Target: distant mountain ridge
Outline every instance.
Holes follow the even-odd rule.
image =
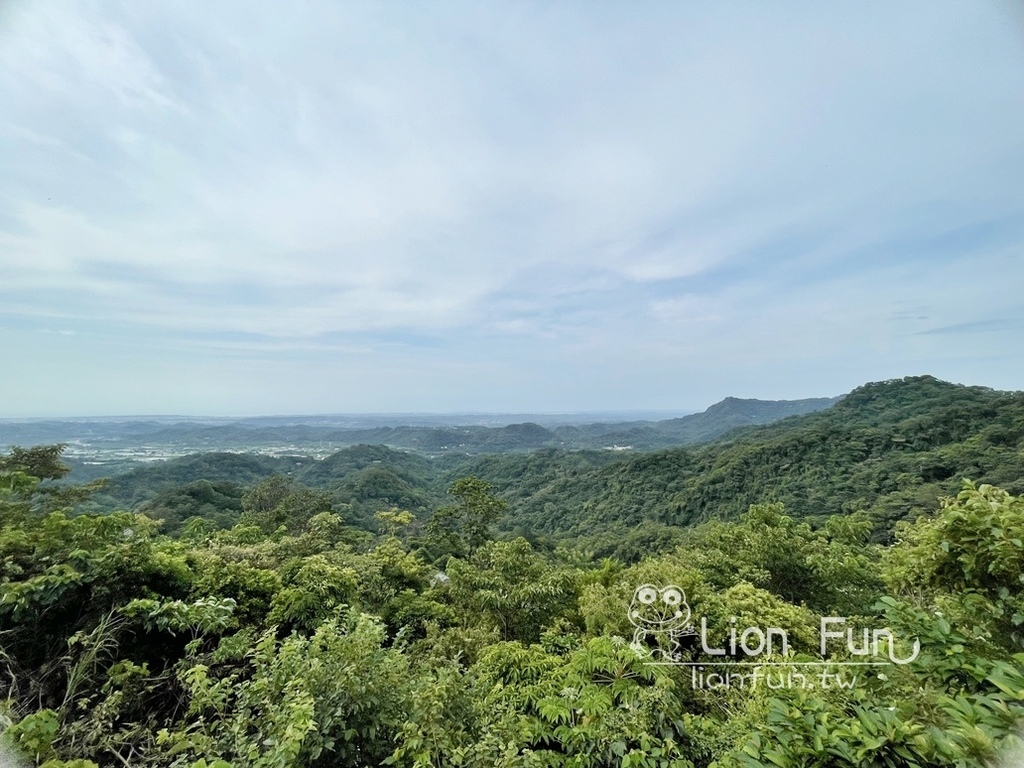
[[[844,396],[827,398],[813,398],[794,400],[765,400],[728,397],[708,408],[704,412],[656,423],[660,432],[677,434],[681,439],[681,444],[693,444],[713,440],[736,428],[768,424],[788,417],[806,414],[827,409],[839,402]]]
[[[276,454],[303,453],[322,456],[351,445],[375,444],[432,454],[456,453],[471,454],[537,450],[543,448],[634,450],[649,450],[695,444],[716,439],[735,428],[761,424],[830,407],[840,398],[819,398],[774,401],[729,397],[699,413],[657,421],[631,421],[541,425],[530,421],[494,426],[471,424],[432,426],[420,424],[390,424],[344,429],[310,416],[311,423],[268,424],[266,419],[249,419],[226,423],[141,421],[0,421],[0,446],[68,442],[68,458],[118,455],[120,461],[149,460],[209,451],[250,451]]]
[[[612,464],[576,472],[552,472],[527,487],[519,472],[467,461],[466,469],[494,483],[518,514],[507,526],[544,534],[585,538],[596,552],[617,552],[627,537],[640,547],[630,557],[643,556],[645,546],[658,547],[658,538],[711,518],[736,518],[754,504],[780,501],[791,516],[821,521],[830,516],[863,511],[878,536],[888,535],[896,521],[935,511],[939,498],[957,493],[964,479],[996,485],[1016,494],[1024,493],[1024,392],[1004,392],[949,383],[928,375],[865,384],[857,388],[830,408],[734,431],[710,443],[627,456]]]
[[[445,492],[453,480],[470,475],[486,479],[509,504],[509,514],[497,524],[506,535],[576,540],[599,555],[612,554],[631,560],[670,546],[682,529],[710,518],[736,518],[752,504],[780,501],[789,515],[821,522],[828,516],[863,511],[877,536],[888,536],[895,522],[935,510],[939,496],[955,494],[964,477],[1024,494],[1024,394],[951,384],[926,375],[862,385],[828,408],[734,429],[714,441],[653,451],[568,450],[556,447],[498,452],[441,451],[432,453],[374,445],[349,446],[321,459],[297,454],[273,456],[210,452],[136,465],[128,473],[117,473],[96,500],[96,510],[136,507],[175,526],[193,514],[225,522],[236,516],[244,488],[271,474],[285,474],[300,483],[330,491],[349,521],[372,529],[374,512],[396,506],[412,511],[421,522],[449,500]],[[666,428],[695,432],[718,414],[716,429],[724,429],[729,418],[756,419],[803,407],[818,407],[831,399],[801,404],[728,398],[702,413],[678,420]],[[528,424],[491,430],[490,445],[546,440],[551,430]],[[605,425],[604,441],[612,434],[638,436],[665,425]],[[432,435],[440,442],[464,433],[452,430]]]

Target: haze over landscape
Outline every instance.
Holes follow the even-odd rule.
[[[428,4],[130,3],[10,2],[0,7],[0,317],[2,417],[142,414],[249,415],[290,413],[698,411],[726,396],[790,399],[839,395],[867,381],[920,374],[1003,389],[1021,389],[1024,200],[1024,15],[1015,3],[787,4],[784,8],[709,4]]]

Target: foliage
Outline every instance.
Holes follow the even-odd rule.
[[[942,513],[934,518],[925,518],[899,528],[900,545],[889,552],[887,563],[890,586],[902,593],[933,597],[944,593],[958,595],[958,602],[971,608],[978,625],[985,627],[987,636],[1008,639],[1018,650],[1024,647],[1024,635],[1021,630],[1024,619],[1024,498],[1013,497],[1002,489],[966,482],[957,497],[942,501]]]
[[[327,485],[312,489],[299,477],[264,473],[231,490],[222,478],[185,477],[180,501],[216,491],[238,501],[237,520],[223,509],[170,530],[138,510],[76,515],[46,488],[60,480],[59,448],[11,452],[0,464],[0,723],[0,747],[48,768],[119,765],[218,768],[286,766],[513,767],[976,766],[993,764],[1024,725],[1024,544],[1024,500],[989,483],[962,483],[954,496],[878,542],[878,504],[853,504],[833,515],[798,513],[803,503],[828,495],[851,466],[862,481],[890,460],[904,469],[892,492],[915,494],[935,464],[910,465],[936,449],[974,462],[985,438],[996,459],[1017,444],[1016,400],[998,393],[958,390],[921,378],[862,389],[831,409],[696,451],[654,453],[624,462],[550,452],[503,461],[472,459],[497,474],[517,467],[529,496],[543,500],[564,538],[493,536],[507,512],[508,530],[523,520],[514,488],[470,476],[452,481],[447,507],[433,491],[420,458],[383,472],[387,450],[366,448],[301,468]],[[833,666],[863,658],[841,641],[824,655],[817,638],[822,617],[841,617],[875,635],[879,658],[906,661],[867,667]],[[702,643],[725,649],[730,631],[772,626],[787,632],[787,650],[775,647],[758,679],[740,648],[712,657]],[[688,611],[678,624],[640,624],[631,607],[640,584],[676,594]],[[731,495],[754,494],[781,460],[790,464],[798,479],[775,474],[775,490],[738,512]],[[726,498],[722,517],[676,516],[672,505]],[[400,506],[387,495],[413,487],[434,511]],[[672,500],[635,529],[626,525],[651,498]],[[365,489],[354,521],[341,489]],[[802,488],[813,491],[792,509],[778,500]],[[602,541],[625,557],[602,557],[587,546]],[[818,674],[835,676],[836,685],[804,685]],[[802,681],[800,685],[765,684],[768,674]],[[577,523],[590,528],[574,541],[563,533]],[[557,490],[581,490],[578,504]],[[158,509],[139,487],[141,506]],[[877,492],[866,482],[857,499]],[[952,422],[935,421],[931,406]]]
[[[456,609],[495,628],[502,639],[538,642],[542,628],[552,623],[557,616],[570,613],[575,601],[577,576],[571,569],[552,567],[540,556],[534,552],[524,538],[511,541],[486,543],[467,563],[454,558],[448,562],[447,572],[450,580],[450,595]]]
[[[448,492],[458,500],[455,505],[443,507],[435,511],[426,527],[426,544],[435,556],[445,554],[460,556],[473,553],[482,546],[489,537],[489,527],[507,510],[507,503],[493,495],[489,483],[474,477],[467,477],[458,480],[451,485]]]
[[[400,654],[380,647],[385,638],[382,624],[367,615],[339,615],[320,624],[309,638],[295,633],[280,641],[273,630],[264,633],[245,653],[244,664],[218,664],[215,654],[209,663],[198,663],[178,673],[188,692],[191,725],[183,731],[162,731],[158,740],[177,765],[191,765],[195,759],[221,760],[258,768],[294,766],[361,766],[380,763],[391,752],[393,735],[407,682],[406,665]]]

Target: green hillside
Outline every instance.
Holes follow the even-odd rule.
[[[450,454],[435,457],[378,446],[353,446],[324,458],[203,454],[149,464],[112,479],[92,508],[138,507],[167,521],[171,531],[195,513],[227,522],[237,519],[241,489],[272,475],[286,475],[301,485],[328,491],[352,523],[374,529],[373,513],[394,507],[408,509],[422,521],[446,501],[444,491],[456,478],[472,475],[487,480],[509,505],[510,513],[499,523],[504,533],[584,542],[600,554],[615,553],[628,560],[671,546],[681,528],[714,518],[737,519],[751,504],[780,501],[791,515],[817,522],[831,515],[865,510],[879,541],[888,536],[894,522],[932,510],[940,497],[954,493],[963,479],[996,484],[1014,493],[1024,492],[1024,394],[957,385],[924,376],[862,385],[827,409],[786,418],[767,425],[741,428],[708,445],[643,453],[554,449],[473,456]],[[720,409],[751,415],[751,401],[725,401]],[[199,481],[222,485],[195,487]]]
[[[428,459],[416,454],[396,451],[382,446],[354,446],[337,452],[322,460],[301,456],[274,457],[232,453],[197,454],[160,462],[152,462],[107,480],[103,488],[81,507],[80,511],[100,512],[130,508],[165,521],[165,531],[176,532],[189,517],[197,516],[228,526],[237,522],[241,511],[241,498],[245,489],[273,476],[287,477],[300,485],[328,491],[349,522],[367,528],[373,528],[373,514],[378,510],[398,507],[410,510],[422,519],[444,501],[444,485],[438,468]]]
[[[778,501],[794,516],[818,520],[836,514],[865,509],[881,537],[896,520],[911,518],[934,508],[939,497],[954,493],[963,478],[997,484],[1019,494],[1024,488],[1024,394],[955,385],[925,376],[870,384],[858,388],[828,410],[782,420],[771,425],[743,429],[704,447],[661,451],[635,456],[598,468],[565,467],[564,471],[547,470],[546,482],[526,482],[503,462],[483,460],[466,464],[462,469],[491,481],[515,511],[513,524],[536,532],[588,539],[601,551],[644,526],[685,526],[712,518],[735,519],[752,504]]]

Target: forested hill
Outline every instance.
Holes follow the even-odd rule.
[[[883,538],[896,520],[934,510],[937,498],[955,492],[963,478],[1000,485],[1015,494],[1024,491],[1024,395],[951,384],[926,376],[869,384],[858,388],[829,409],[796,416],[764,426],[746,427],[708,445],[637,454],[553,449],[481,456],[428,456],[376,446],[355,446],[323,458],[204,454],[150,464],[113,479],[95,503],[107,508],[134,507],[165,520],[172,531],[187,517],[202,516],[227,526],[239,517],[244,489],[274,474],[289,476],[299,485],[328,491],[353,524],[372,527],[374,512],[393,507],[408,509],[422,520],[447,502],[446,490],[454,479],[472,474],[488,481],[509,504],[509,512],[498,524],[507,533],[581,541],[598,553],[614,553],[628,560],[671,544],[681,528],[712,517],[736,518],[752,504],[779,500],[793,516],[820,519],[832,514],[865,510]],[[743,409],[750,401],[725,401],[715,407]]]
[[[660,546],[676,526],[687,526],[712,517],[736,518],[752,504],[777,501],[793,516],[817,519],[844,512],[867,511],[878,534],[890,530],[894,521],[934,510],[939,497],[955,494],[963,478],[1000,485],[1017,494],[1024,489],[1024,393],[954,385],[926,376],[868,384],[857,389],[827,410],[737,432],[724,439],[700,448],[667,450],[631,457],[609,466],[582,471],[563,471],[555,460],[546,466],[545,483],[514,463],[480,460],[464,468],[489,480],[504,494],[517,514],[505,524],[538,533],[585,537],[599,551],[615,551],[628,557],[625,547]]]
[[[712,441],[739,427],[767,424],[795,415],[827,409],[839,401],[840,397],[774,401],[728,397],[701,412],[674,419],[650,422],[612,424],[594,424],[580,427],[564,426],[556,428],[555,433],[559,441],[559,447],[602,448],[610,445],[649,450],[666,447],[690,445]]]
[[[165,521],[165,529],[173,532],[189,517],[201,517],[226,527],[235,524],[242,510],[242,498],[246,489],[272,476],[285,476],[299,487],[308,487],[329,491],[334,504],[342,509],[348,522],[363,527],[372,526],[373,512],[394,507],[405,508],[423,519],[445,502],[446,473],[436,462],[415,453],[398,451],[382,446],[361,445],[343,449],[321,460],[299,455],[279,457],[221,452],[198,454],[147,464],[107,480],[104,488],[85,506],[85,510],[98,511],[120,508],[135,509]]]
[[[806,414],[826,409],[840,401],[842,397],[773,401],[727,397],[703,412],[676,419],[662,421],[657,424],[658,429],[664,433],[686,436],[679,442],[686,444],[708,442],[718,438],[739,427],[768,424],[790,416]]]

